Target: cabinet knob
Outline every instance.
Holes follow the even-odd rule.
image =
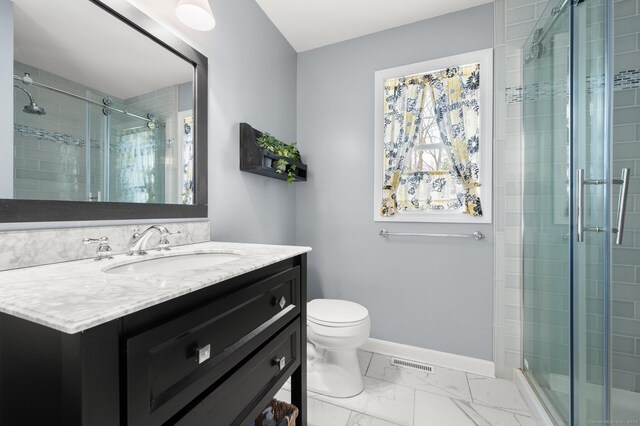
[[[284,309],[284,308],[286,305],[286,300],[284,296],[280,298],[278,302],[278,307],[279,305],[280,309]]]
[[[279,358],[275,358],[273,361],[274,365],[277,365],[280,371],[281,371],[285,368],[286,364],[286,357],[283,357]]]
[[[196,360],[198,364],[202,364],[203,363],[209,359],[211,355],[211,346],[212,345],[208,344],[204,346],[196,349]]]

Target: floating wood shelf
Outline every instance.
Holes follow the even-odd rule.
[[[278,173],[275,167],[268,166],[268,163],[276,164],[278,160],[285,159],[288,163],[297,166],[295,171],[296,177],[295,181],[307,181],[307,165],[299,161],[277,155],[260,147],[257,143],[257,139],[264,134],[246,123],[240,123],[240,170],[247,172],[282,180],[287,180],[287,173]]]

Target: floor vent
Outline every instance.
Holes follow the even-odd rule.
[[[434,367],[430,365],[413,361],[392,357],[391,364],[395,366],[412,369],[417,370],[428,373],[433,373]]]

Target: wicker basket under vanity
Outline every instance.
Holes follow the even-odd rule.
[[[270,406],[272,408],[274,415],[274,419],[278,422],[285,418],[288,418],[288,426],[295,426],[297,417],[299,412],[298,408],[293,405],[289,404],[285,402],[274,399],[272,399],[269,405],[265,409]],[[255,426],[262,426],[265,415],[261,413],[255,422]]]

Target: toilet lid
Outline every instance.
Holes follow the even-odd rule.
[[[338,324],[351,323],[362,321],[368,317],[368,310],[359,304],[349,301],[333,299],[315,299],[307,303],[307,316],[312,320]]]

